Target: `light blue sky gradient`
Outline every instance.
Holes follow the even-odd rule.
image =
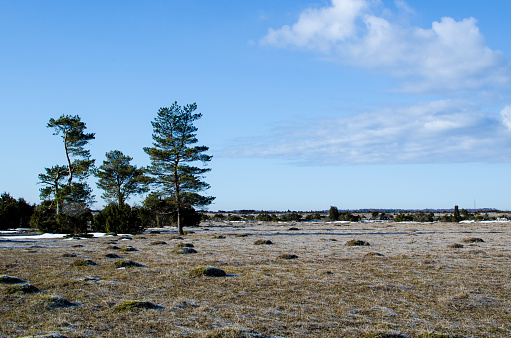
[[[196,102],[204,117],[197,123],[199,143],[210,147],[212,170],[206,178],[216,199],[210,210],[258,209],[273,210],[322,210],[334,205],[342,209],[375,208],[451,208],[456,204],[463,208],[488,207],[511,210],[510,190],[511,148],[510,47],[509,40],[511,4],[508,0],[482,1],[389,1],[385,0],[287,1],[258,0],[236,1],[4,1],[0,0],[0,159],[0,190],[37,204],[39,200],[38,174],[51,165],[66,164],[61,139],[45,127],[49,119],[65,114],[78,114],[96,136],[89,148],[99,167],[108,151],[117,149],[133,157],[138,167],[150,164],[142,148],[151,145],[151,123],[159,107]],[[98,208],[105,204],[92,178]]]

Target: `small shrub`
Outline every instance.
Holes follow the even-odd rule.
[[[47,295],[42,298],[42,303],[47,309],[52,310],[58,308],[64,308],[78,306],[78,304],[73,303],[61,297],[53,295]]]
[[[166,245],[168,244],[164,241],[153,241],[155,242],[151,242],[150,245]]]
[[[194,246],[193,244],[189,243],[180,243],[176,245],[176,247],[181,248],[186,247],[193,248]]]
[[[461,244],[455,243],[448,245],[448,248],[452,248],[457,249],[457,248],[461,248],[465,247]]]
[[[21,295],[28,294],[37,293],[41,291],[36,287],[30,284],[20,284],[22,285],[17,285],[11,286],[7,288],[4,290],[4,294],[13,295],[13,294],[17,294]]]
[[[194,249],[189,247],[182,247],[184,248],[179,248],[173,252],[176,254],[193,254],[198,252]]]
[[[116,259],[121,258],[121,257],[114,253],[109,253],[104,256],[107,258],[111,258]]]
[[[254,245],[270,245],[274,243],[270,240],[266,240],[260,239],[254,242]]]
[[[463,242],[466,243],[480,243],[484,242],[484,240],[480,238],[472,237],[468,238],[463,239]]]
[[[238,234],[234,237],[240,237],[238,238],[244,237],[248,237],[248,234],[244,234],[246,233],[242,234]]]
[[[120,268],[140,267],[141,267],[145,266],[141,264],[128,259],[121,259],[123,260],[119,260],[114,263],[115,268],[119,269]]]
[[[6,275],[1,275],[0,278],[0,284],[15,284],[26,283],[26,281],[21,279],[20,278]]]
[[[370,252],[368,253],[367,253],[363,256],[366,257],[370,258],[373,257],[384,257],[384,255],[376,252]]]
[[[221,269],[210,266],[202,266],[196,268],[189,272],[189,277],[193,277],[192,278],[204,276],[209,277],[224,277],[228,275]]]
[[[70,258],[78,256],[74,253],[65,253],[61,256],[63,257],[68,258]]]
[[[74,267],[92,266],[97,266],[98,264],[91,260],[87,259],[79,259],[70,264],[70,265]]]
[[[297,259],[298,257],[297,255],[293,254],[282,254],[278,257],[281,259]]]
[[[128,252],[137,251],[137,249],[131,246],[123,246],[120,250],[124,252]]]
[[[114,312],[121,312],[137,310],[146,309],[161,309],[164,307],[158,306],[150,302],[138,301],[134,300],[130,300],[121,303],[114,306],[112,310]]]
[[[115,250],[119,250],[122,248],[119,248],[119,247],[115,245],[110,245],[112,246],[108,246],[108,249]]]
[[[142,215],[139,209],[133,208],[126,204],[120,206],[114,202],[108,205],[94,217],[94,226],[97,231],[105,231],[109,233],[125,233],[138,234],[144,232],[146,227],[142,219]]]
[[[215,239],[225,239],[226,237],[222,235],[213,235],[212,238]]]
[[[362,240],[351,240],[347,242],[344,244],[347,246],[369,246],[371,245],[367,242]]]

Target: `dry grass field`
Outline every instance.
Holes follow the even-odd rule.
[[[269,224],[239,223],[205,223],[182,238],[175,236],[175,229],[161,229],[159,233],[146,233],[128,238],[108,236],[81,240],[49,239],[43,240],[0,238],[0,337],[44,336],[53,337],[511,337],[511,223],[446,224],[366,223],[339,224],[323,223]],[[195,268],[209,266],[224,270],[226,277],[203,277]],[[345,245],[352,240],[365,241],[367,245]],[[19,284],[6,276],[22,279]]]

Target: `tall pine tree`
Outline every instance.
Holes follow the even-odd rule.
[[[199,113],[193,113],[197,108],[196,103],[186,105],[182,107],[175,102],[171,107],[160,108],[152,124],[153,128],[153,147],[145,147],[144,151],[150,156],[151,164],[149,171],[159,188],[159,193],[165,197],[170,197],[176,209],[177,217],[177,223],[179,234],[184,234],[182,212],[186,207],[203,207],[209,205],[215,197],[201,195],[200,192],[204,191],[210,187],[203,179],[203,175],[212,169],[202,168],[193,165],[198,162],[202,162],[204,167],[213,157],[204,153],[209,150],[208,146],[195,146],[198,141],[196,137],[197,127],[194,126],[194,122],[203,116]]]

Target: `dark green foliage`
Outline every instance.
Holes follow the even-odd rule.
[[[234,221],[234,222],[238,221],[242,221],[244,219],[238,215],[233,214],[229,214],[228,217],[228,221]]]
[[[94,228],[98,231],[103,231],[111,233],[122,233],[137,234],[141,233],[146,229],[146,225],[144,221],[145,216],[144,212],[138,208],[133,208],[126,204],[119,205],[115,203],[112,203],[108,205],[94,217]]]
[[[136,167],[130,164],[132,157],[125,155],[120,150],[115,150],[106,153],[106,159],[100,167],[95,171],[95,176],[99,178],[97,185],[100,189],[105,190],[101,197],[110,202],[115,202],[119,205],[123,205],[130,196],[134,194],[142,194],[148,191],[147,185],[150,183],[150,179],[145,174],[145,169]]]
[[[307,221],[321,221],[322,219],[321,215],[318,213],[314,213],[312,214],[308,214],[305,218],[304,220]]]
[[[55,207],[51,201],[43,201],[35,210],[31,220],[31,226],[38,229],[43,232],[48,233],[62,233],[73,234],[86,233],[88,230],[88,225],[92,218],[92,212],[81,204],[67,204],[61,213],[57,214]]]
[[[153,193],[148,195],[144,202],[141,216],[145,225],[150,227],[177,226],[177,207],[174,198],[162,198],[158,193]],[[190,227],[199,226],[202,217],[203,216],[190,206],[181,206],[180,213],[182,226]]]
[[[171,198],[175,206],[177,223],[179,234],[184,235],[181,211],[185,208],[202,207],[209,205],[215,197],[199,195],[210,186],[203,181],[203,175],[211,170],[191,165],[200,162],[205,166],[213,157],[204,153],[209,150],[208,146],[195,146],[198,141],[196,137],[197,127],[194,126],[194,122],[203,116],[193,112],[198,108],[195,103],[181,107],[176,102],[170,107],[160,108],[155,119],[152,123],[153,129],[153,146],[143,148],[150,157],[151,165],[148,169],[159,189],[160,194],[165,197]]]
[[[35,207],[29,204],[22,198],[20,198],[17,200],[5,192],[0,196],[0,230],[7,230],[8,228],[29,227],[30,225],[30,219],[34,211]]]
[[[345,221],[353,222],[357,222],[360,221],[360,216],[351,214],[349,211],[347,211],[345,212],[339,213],[338,218],[338,220]]]
[[[285,222],[294,222],[292,221],[298,222],[302,220],[302,215],[298,213],[294,212],[290,212],[292,213],[286,213],[281,216],[281,220]]]
[[[93,170],[95,161],[90,158],[90,151],[85,149],[85,147],[89,141],[95,138],[94,133],[85,133],[86,125],[81,121],[79,116],[62,115],[56,120],[51,118],[46,127],[54,129],[54,135],[60,135],[63,139],[65,154],[67,161],[67,165],[57,165],[50,168],[45,168],[46,173],[39,175],[40,183],[45,186],[41,189],[41,198],[55,201],[56,210],[56,214],[60,214],[61,210],[61,205],[66,202],[88,205],[92,202],[94,197],[90,188],[87,183],[87,179]]]
[[[328,220],[329,219],[331,221],[335,221],[339,220],[339,212],[337,207],[333,206],[331,206],[329,210]]]
[[[461,217],[458,206],[456,205],[454,208],[453,218],[452,221],[455,222],[460,222],[462,220]]]

